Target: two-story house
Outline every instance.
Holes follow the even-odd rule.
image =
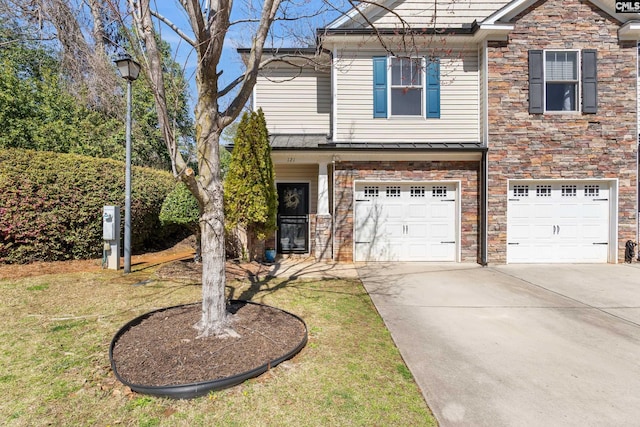
[[[442,261],[492,263],[573,262],[614,263],[623,260],[625,241],[638,238],[638,44],[640,25],[637,14],[616,13],[613,1],[566,0],[516,1],[456,0],[379,0],[382,7],[367,3],[318,31],[318,47],[277,51],[290,55],[287,63],[275,62],[264,69],[254,89],[253,108],[263,108],[271,136],[279,203],[279,220],[275,241],[279,253],[310,253],[318,258],[342,261]],[[309,56],[312,60],[297,59],[298,54]]]

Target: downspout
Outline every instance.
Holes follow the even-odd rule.
[[[487,196],[488,188],[487,184],[488,180],[487,171],[488,173],[488,165],[487,163],[488,159],[487,150],[483,150],[480,168],[480,183],[481,187],[480,192],[480,204],[482,211],[480,228],[481,238],[481,259],[480,261],[481,265],[486,267],[488,264],[488,214],[488,206],[487,204],[488,200]]]
[[[335,155],[334,155],[331,162],[332,168],[332,221],[331,246],[332,250],[331,259],[335,261],[336,250],[335,249],[335,243],[336,221],[336,193],[335,170]]]
[[[483,129],[483,144],[485,148],[482,153],[481,165],[480,170],[481,176],[480,203],[482,211],[481,218],[481,252],[480,261],[482,266],[488,266],[488,168],[489,131],[488,94],[489,90],[488,85],[488,44],[485,39],[483,42],[483,83],[484,88],[482,101],[484,106],[483,117],[484,124]]]
[[[330,123],[331,130],[331,141],[335,143],[337,138],[337,96],[337,72],[336,67],[337,49],[338,48],[334,47],[331,57],[331,104],[332,102],[331,111],[331,118],[330,116],[331,124]]]
[[[638,88],[638,82],[640,79],[640,69],[638,66],[638,61],[640,61],[640,42],[636,42],[636,175],[635,179],[636,189],[636,243],[640,242],[640,218],[637,217],[640,212],[640,188],[637,187],[640,183],[640,128],[638,125],[638,120],[640,120],[640,106],[638,102],[640,95],[640,88]],[[637,260],[640,261],[640,246],[637,247],[638,252],[638,256]]]

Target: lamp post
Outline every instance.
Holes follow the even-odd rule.
[[[124,240],[124,273],[130,273],[131,269],[131,138],[132,82],[136,80],[139,74],[140,69],[140,65],[128,55],[124,55],[114,61],[122,78],[127,79],[127,101],[126,124],[126,161],[125,184],[125,217]]]

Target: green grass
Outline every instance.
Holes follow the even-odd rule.
[[[112,271],[47,276],[0,281],[0,291],[2,295],[0,341],[0,425],[17,426],[55,425],[76,426],[346,426],[429,426],[435,423],[411,375],[361,284],[355,280],[272,280],[250,288],[248,282],[230,282],[227,287],[230,296],[235,298],[251,296],[252,300],[282,308],[303,317],[309,329],[309,342],[300,354],[265,374],[236,387],[191,400],[171,400],[132,393],[115,379],[109,365],[108,348],[113,335],[129,320],[152,309],[201,300],[201,287],[186,283],[156,280],[145,286],[131,286],[154,276],[152,271],[147,270],[126,276]]]

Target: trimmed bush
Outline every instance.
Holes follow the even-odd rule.
[[[94,258],[102,255],[102,210],[105,205],[120,206],[124,225],[124,197],[125,163],[113,160],[93,158],[77,155],[14,149],[0,150],[0,263],[23,263],[40,260],[45,261]],[[163,239],[159,215],[163,200],[173,188],[175,181],[170,173],[148,168],[132,167],[132,251],[140,250],[145,244]]]
[[[163,226],[172,225],[177,225],[184,226],[191,230],[198,226],[199,218],[200,217],[198,203],[196,199],[183,182],[178,182],[173,190],[167,196],[163,202],[159,217]]]

